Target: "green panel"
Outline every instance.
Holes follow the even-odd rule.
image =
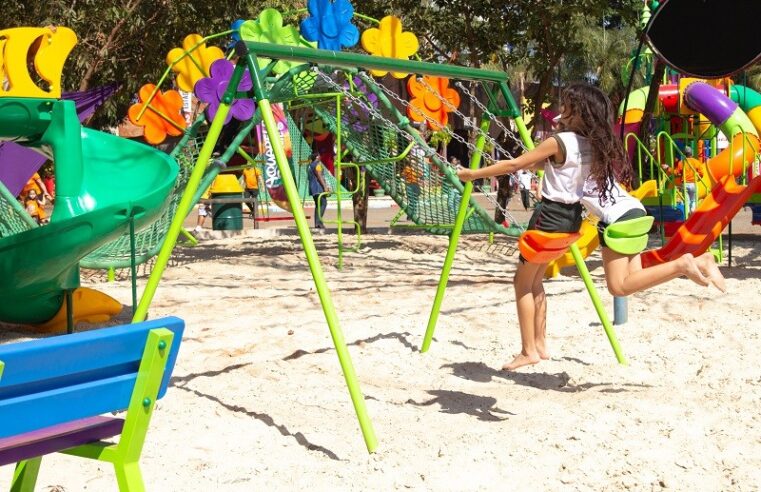
[[[756,107],[761,106],[761,94],[751,88],[740,85],[732,85],[730,93],[731,99],[739,104],[743,111],[747,112]]]

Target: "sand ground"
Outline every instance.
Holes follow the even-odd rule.
[[[426,355],[419,352],[446,246],[446,237],[377,234],[366,236],[361,253],[347,253],[344,270],[338,272],[335,235],[316,236],[316,243],[379,442],[377,453],[367,455],[298,237],[257,233],[237,237],[205,240],[196,248],[178,250],[149,312],[153,318],[172,314],[186,319],[187,327],[170,391],[158,404],[141,461],[148,490],[454,490],[756,490],[761,482],[761,370],[758,363],[761,350],[761,242],[749,235],[734,241],[732,269],[723,268],[728,287],[727,295],[680,279],[629,298],[629,323],[616,329],[630,366],[618,366],[580,279],[572,272],[546,283],[549,300],[548,331],[552,359],[515,373],[498,370],[520,347],[511,278],[516,264],[514,242],[500,238],[490,247],[482,237],[466,237],[458,254],[432,348]],[[115,490],[115,479],[109,465],[57,455],[44,458],[38,490]],[[84,284],[101,289],[129,305],[130,283],[125,275],[108,285],[100,273],[84,272]],[[610,313],[613,301],[604,289],[599,255],[588,262]],[[3,342],[25,339],[28,335],[5,331],[0,336]],[[0,468],[0,487],[9,484],[12,468]],[[120,320],[130,320],[130,306],[126,306]]]

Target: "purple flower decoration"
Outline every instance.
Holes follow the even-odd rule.
[[[364,81],[358,76],[353,77],[353,83],[355,90],[355,97],[361,100],[363,104],[356,103],[347,97],[345,100],[347,104],[345,114],[352,119],[352,129],[358,132],[362,132],[366,131],[368,127],[363,121],[368,119],[368,108],[374,109],[378,107],[378,99],[377,95],[368,89]],[[343,85],[344,90],[348,91],[351,90],[349,83],[345,82]]]
[[[208,104],[206,111],[209,121],[213,120],[216,114],[234,70],[233,63],[225,59],[219,59],[212,63],[210,70],[210,77],[200,79],[194,86],[195,95],[201,101]],[[255,102],[250,99],[235,99],[225,120],[225,124],[229,122],[233,116],[238,120],[245,121],[252,118],[255,110]],[[252,89],[253,85],[247,69],[238,85],[238,91],[246,91]]]
[[[354,12],[352,4],[347,0],[308,0],[308,6],[309,16],[300,23],[302,37],[309,41],[317,42],[318,48],[323,49],[338,51],[343,47],[353,47],[359,40],[359,32],[356,26],[351,23]]]

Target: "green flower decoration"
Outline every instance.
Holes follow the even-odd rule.
[[[316,47],[316,43],[311,43],[305,40],[300,34],[298,29],[294,26],[284,26],[282,15],[277,9],[271,8],[267,8],[261,12],[256,20],[249,20],[243,23],[240,27],[240,37],[245,41],[268,43],[291,46],[305,46]],[[276,63],[273,69],[274,73],[281,74],[293,67],[304,63],[298,62],[281,60]],[[270,60],[259,57],[260,68],[264,68],[268,64]]]

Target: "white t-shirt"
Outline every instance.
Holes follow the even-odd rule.
[[[590,178],[584,184],[584,195],[582,199],[582,203],[587,210],[592,214],[596,216],[603,222],[607,224],[612,224],[627,212],[634,209],[646,210],[639,200],[633,197],[618,183],[614,183],[613,188],[609,191],[607,199],[601,203],[598,189],[594,180]]]
[[[556,163],[551,157],[545,166],[545,174],[542,180],[542,197],[559,203],[571,204],[579,202],[583,196],[584,180],[589,174],[593,156],[592,148],[586,138],[571,132],[561,132],[554,135],[565,156],[564,162]]]
[[[521,189],[530,190],[531,188],[532,179],[533,177],[531,173],[527,172],[521,172],[519,175],[519,185]]]

